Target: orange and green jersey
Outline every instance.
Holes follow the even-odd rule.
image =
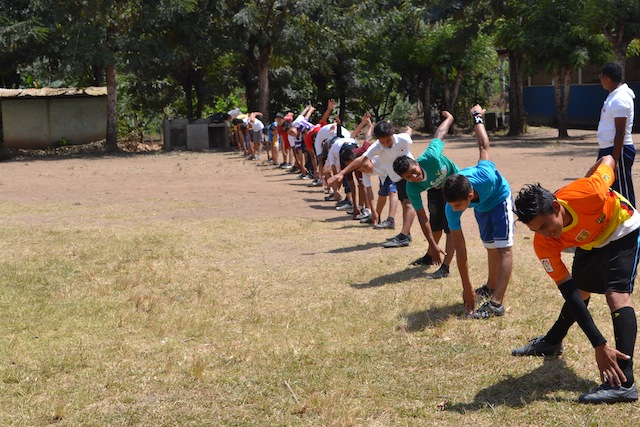
[[[571,247],[579,247],[586,250],[603,246],[612,240],[619,238],[628,233],[621,225],[632,217],[635,211],[631,204],[622,196],[610,188],[615,176],[611,167],[602,163],[591,176],[579,179],[555,192],[555,196],[558,201],[572,217],[571,223],[563,228],[561,236],[557,238],[545,237],[536,233],[534,240],[534,249],[543,266],[556,283],[561,280],[570,273],[560,258],[562,250]]]

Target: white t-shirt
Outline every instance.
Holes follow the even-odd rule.
[[[228,113],[231,117],[233,119],[237,118],[241,113],[241,111],[239,108],[235,108],[231,110]]]
[[[252,131],[255,132],[262,132],[262,131],[264,128],[264,124],[259,119],[255,118],[254,119],[252,123]]]
[[[338,138],[332,145],[328,154],[328,161],[330,166],[335,166],[340,170],[340,151],[342,147],[345,143],[353,143],[357,145],[357,141],[352,138]]]
[[[384,147],[378,140],[374,142],[364,155],[372,160],[375,156],[379,156],[380,166],[393,181],[398,182],[402,179],[393,169],[393,163],[397,157],[403,156],[407,156],[413,159],[414,158],[410,151],[410,147],[412,143],[411,136],[405,133],[398,134],[394,134],[392,146],[389,148]]]
[[[371,174],[367,174],[363,173],[362,178],[363,185],[366,187],[372,187],[371,178],[374,174],[375,175],[379,176],[381,180],[385,181],[387,174],[385,170],[381,168],[379,158],[380,157],[376,156],[372,159],[370,159],[373,165],[373,171]]]
[[[327,124],[318,130],[314,144],[314,148],[317,156],[320,156],[322,153],[322,147],[324,142],[329,139],[336,135],[335,128],[332,132],[331,128],[337,126],[334,124]],[[342,127],[342,137],[349,138],[351,134],[346,128]]]
[[[634,120],[634,104],[635,94],[631,88],[625,83],[609,93],[603,104],[597,132],[599,148],[609,148],[613,146],[616,132],[615,127],[615,118],[619,118],[626,117],[626,126],[624,140],[624,145],[633,145],[632,133],[632,128]]]

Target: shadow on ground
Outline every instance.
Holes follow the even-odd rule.
[[[374,278],[366,283],[355,283],[348,285],[355,289],[365,289],[378,287],[390,284],[394,284],[419,278],[426,278],[426,270],[428,267],[421,266],[410,268]],[[370,243],[365,246],[380,246],[380,243]]]
[[[475,411],[500,405],[516,408],[521,408],[536,401],[565,402],[571,402],[577,400],[578,395],[587,392],[597,384],[592,381],[588,381],[579,377],[569,368],[564,360],[558,359],[543,359],[543,364],[539,367],[528,373],[519,377],[509,376],[486,388],[479,391],[475,396],[473,402],[467,403],[457,403],[447,407],[448,411],[455,411],[463,414],[469,411]],[[568,391],[576,394],[575,398],[561,398],[548,395],[558,391]]]
[[[418,332],[435,326],[440,323],[453,317],[461,317],[464,313],[464,305],[461,303],[442,307],[433,307],[427,310],[408,313],[402,313],[398,316],[400,321],[397,329],[407,332]]]

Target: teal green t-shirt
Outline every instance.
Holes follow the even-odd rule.
[[[458,172],[458,167],[449,159],[443,155],[444,143],[441,139],[434,138],[425,151],[416,160],[425,173],[425,180],[421,182],[406,182],[406,189],[407,195],[415,210],[423,209],[423,205],[421,193],[432,188],[440,188],[447,177]]]

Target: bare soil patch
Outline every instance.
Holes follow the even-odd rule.
[[[74,217],[87,213],[85,221],[91,222],[93,208],[103,209],[106,205],[114,212],[113,221],[132,220],[150,221],[183,218],[209,218],[239,217],[251,220],[287,216],[332,220],[346,219],[346,215],[335,211],[329,202],[324,202],[322,189],[307,187],[307,181],[300,180],[294,175],[273,167],[262,160],[258,162],[245,160],[238,152],[169,152],[154,151],[142,153],[123,153],[115,155],[87,153],[22,157],[0,163],[0,193],[3,201],[38,205],[63,202],[74,215],[60,216],[59,212],[41,212],[30,217],[22,217],[23,221],[74,221]],[[515,193],[524,183],[539,182],[551,189],[555,189],[582,175],[596,158],[597,150],[595,131],[573,130],[569,139],[556,139],[557,130],[545,128],[531,128],[529,134],[516,138],[491,135],[491,155],[501,173],[508,179]],[[477,163],[477,150],[473,134],[459,134],[445,138],[445,153],[462,168]],[[418,155],[425,149],[431,137],[415,134],[413,154]]]

